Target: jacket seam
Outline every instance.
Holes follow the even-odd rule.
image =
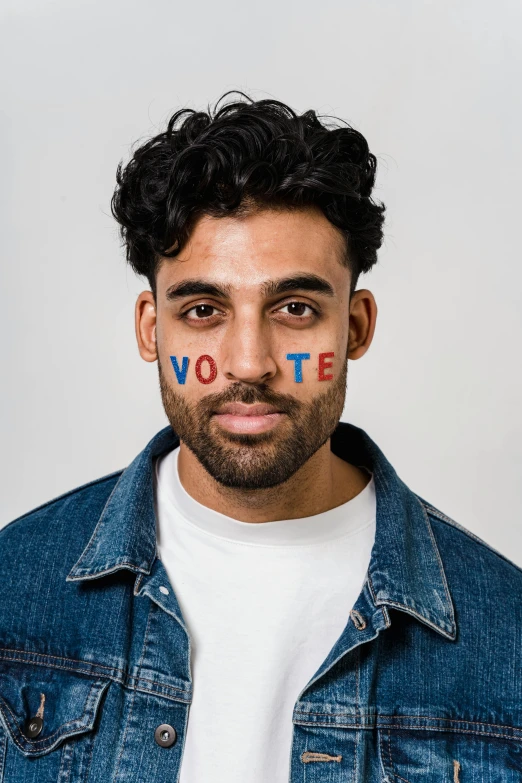
[[[134,692],[131,702],[129,711],[127,715],[124,734],[115,767],[115,772],[113,777],[113,781],[117,780],[122,758],[125,750],[125,745],[131,719],[135,705],[136,695]],[[149,610],[141,654],[137,670],[138,674],[140,673],[144,660],[147,647],[149,629],[152,615],[152,605],[151,603]]]
[[[56,665],[52,663],[47,664],[47,659],[51,659],[56,661],[60,661],[78,663],[84,666],[90,666],[106,670],[109,672],[118,672],[125,676],[125,671],[117,667],[109,667],[95,662],[91,662],[80,659],[69,658],[62,656],[57,656],[45,653],[46,654],[30,651],[20,650],[12,648],[2,648],[0,650],[0,660],[4,659],[11,660],[17,660],[20,662],[39,664],[39,661],[32,661],[24,660],[24,656],[38,656],[44,659],[41,665],[48,665],[55,667]],[[23,656],[16,658],[12,658],[2,655],[3,652],[12,653],[16,656]],[[75,670],[77,670],[73,667],[66,667]],[[92,674],[91,671],[86,673]]]
[[[297,720],[296,723],[301,726],[307,726],[319,728],[344,728],[368,730],[378,729],[391,729],[419,731],[428,731],[449,732],[507,739],[517,742],[522,742],[522,735],[518,735],[481,730],[477,728],[442,727],[428,726],[406,726],[396,723],[380,723],[363,726],[358,722],[334,723],[336,724],[325,723],[318,721],[311,721]],[[519,731],[521,730],[507,725],[503,728]]]
[[[427,731],[450,732],[465,734],[471,734],[480,736],[502,738],[518,742],[522,742],[522,735],[519,736],[510,734],[487,731],[482,731],[477,728],[460,728],[444,727],[422,726],[411,726],[405,727],[398,724],[392,723],[390,724],[378,724],[377,728],[400,729],[404,731],[410,729],[416,731]],[[507,725],[504,727],[508,729],[514,728],[517,732],[521,730]]]
[[[116,682],[130,690],[151,693],[169,698],[166,694],[150,689],[140,688],[140,683],[149,683],[158,687],[157,688],[176,692],[183,696],[189,698],[191,693],[181,688],[144,677],[139,677],[132,675],[126,675],[121,669],[113,669],[112,672],[121,672],[123,676],[119,677],[113,674],[100,674],[99,677],[105,677],[106,680]],[[44,661],[29,661],[21,657],[0,655],[0,660],[22,663],[30,665],[42,666],[48,668],[68,671],[92,677],[97,675],[93,671],[72,666],[66,666]],[[107,668],[97,664],[93,664],[94,667]]]
[[[518,731],[522,731],[522,727],[511,726],[510,724],[502,724],[490,723],[483,721],[473,721],[461,718],[448,718],[429,715],[411,715],[407,714],[395,715],[388,715],[384,713],[376,713],[373,711],[359,711],[359,716],[374,716],[378,722],[379,718],[389,719],[398,722],[405,718],[435,720],[458,723],[463,723],[480,726],[488,726],[502,729],[509,728]],[[323,717],[330,717],[341,716],[350,717],[350,714],[339,712],[327,713],[308,711],[306,712],[296,712],[295,715],[315,715]]]

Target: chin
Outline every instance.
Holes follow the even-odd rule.
[[[242,490],[246,491],[263,490],[278,486],[284,482],[287,478],[245,475],[241,476],[236,475],[230,476],[215,475],[214,479],[224,487],[231,489]]]
[[[299,468],[298,464],[285,465],[277,464],[276,460],[272,461],[266,459],[266,453],[263,460],[249,459],[249,454],[253,456],[256,452],[250,451],[244,451],[240,454],[236,453],[236,458],[231,457],[221,464],[212,464],[207,460],[204,466],[213,478],[224,487],[241,490],[261,490],[279,486],[289,479]]]
[[[218,437],[225,445],[231,444],[235,444],[239,446],[253,446],[272,443],[277,439],[273,432],[267,432],[251,434],[225,432],[221,431]]]

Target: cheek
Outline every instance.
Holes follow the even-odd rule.
[[[166,365],[170,374],[170,379],[173,380],[175,385],[193,389],[199,387],[207,388],[210,386],[215,386],[219,373],[217,362],[211,354],[207,353],[201,354],[195,357],[182,353],[168,355]]]
[[[312,347],[308,350],[303,349],[298,352],[294,351],[285,353],[280,363],[282,380],[280,390],[304,402],[326,392],[339,376],[342,371],[342,363],[339,359],[340,352],[335,345],[329,347],[327,343],[320,346],[321,350]]]
[[[345,353],[343,343],[347,336],[347,331],[343,329],[341,323],[337,322],[333,325],[329,322],[325,327],[317,330],[303,331],[290,344],[287,350],[283,342],[278,346],[279,362],[286,390],[298,397],[313,396],[327,391],[328,387],[334,383],[343,372],[343,357]]]
[[[164,374],[170,387],[178,394],[185,396],[193,401],[197,401],[211,394],[219,393],[225,389],[228,383],[225,377],[220,373],[218,360],[210,353],[189,354],[188,351],[173,353],[167,351],[162,365]]]
[[[163,373],[167,376],[169,383],[178,391],[188,391],[194,396],[201,397],[211,392],[215,392],[220,384],[219,349],[219,339],[209,339],[207,335],[203,340],[201,335],[190,333],[184,336],[182,328],[165,336],[161,352]]]

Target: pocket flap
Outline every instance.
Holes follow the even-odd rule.
[[[0,713],[13,742],[25,756],[40,756],[54,749],[64,738],[90,731],[93,727],[97,710],[103,693],[109,684],[109,680],[86,676],[71,671],[36,665],[0,662]],[[30,720],[38,717],[40,721]]]

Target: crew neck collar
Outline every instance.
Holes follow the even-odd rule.
[[[374,480],[372,474],[364,489],[349,501],[327,511],[304,517],[256,523],[242,521],[209,508],[192,497],[184,488],[179,477],[178,464],[179,446],[157,460],[155,468],[155,484],[157,500],[174,524],[183,522],[199,529],[204,534],[242,544],[280,546],[298,546],[318,544],[356,534],[374,521],[376,508]]]

